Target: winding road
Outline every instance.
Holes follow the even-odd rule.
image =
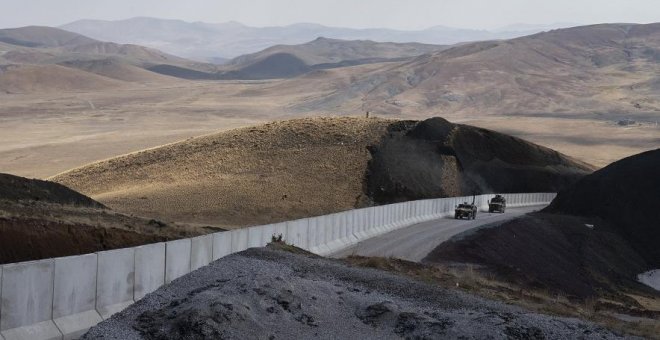
[[[475,228],[494,223],[506,221],[533,211],[539,210],[546,206],[533,206],[518,208],[508,208],[504,214],[498,213],[478,212],[476,220],[456,220],[451,216],[420,223],[365,240],[332,255],[332,257],[339,258],[351,255],[393,257],[411,261],[419,262],[428,254],[439,245],[456,235]]]

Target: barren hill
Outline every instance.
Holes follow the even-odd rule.
[[[319,108],[337,105],[347,107],[359,104],[363,110],[391,114],[470,113],[474,114],[587,113],[656,112],[660,110],[660,98],[656,89],[660,50],[660,24],[637,25],[633,24],[605,24],[556,30],[511,40],[470,43],[380,68],[352,69],[350,73],[332,73],[318,79],[316,84],[307,79],[307,86],[321,87],[325,84],[334,84],[336,90],[299,105],[300,109]],[[284,86],[296,86],[293,82]]]
[[[391,132],[400,128],[401,124],[420,129],[439,121],[453,129],[454,125],[438,118],[423,122],[403,122],[371,118],[307,118],[272,123],[197,138],[96,163],[55,176],[53,180],[76,189],[120,211],[169,220],[236,226],[267,223],[335,212],[388,201],[473,194],[492,190],[487,183],[508,193],[518,190],[541,191],[555,189],[572,182],[589,171],[587,167],[553,151],[507,136],[468,127],[461,127],[454,147],[462,153],[452,161],[432,143],[419,142],[419,151],[411,141],[390,137]],[[504,148],[514,146],[524,151],[517,160],[508,159],[506,152],[491,152],[489,148],[500,148],[502,143],[489,146],[490,140],[513,140],[503,144]],[[475,176],[481,174],[488,180],[473,186]],[[510,180],[508,170],[520,178],[520,183]],[[487,150],[480,153],[471,147],[478,144]],[[371,161],[375,149],[386,150],[374,156]],[[483,138],[469,134],[473,132],[487,136]],[[393,165],[409,163],[405,169]]]
[[[389,61],[396,61],[425,54],[447,48],[445,46],[414,43],[386,43],[360,40],[350,41],[324,38],[320,37],[310,42],[298,45],[277,45],[256,53],[241,56],[230,60],[224,68],[223,78],[251,79],[290,78],[317,69],[323,69]]]

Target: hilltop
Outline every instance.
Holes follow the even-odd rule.
[[[592,169],[558,153],[512,137],[485,130],[450,123],[438,117],[421,122],[341,117],[333,118],[307,118],[275,122],[196,138],[92,164],[57,175],[51,179],[87,194],[117,210],[169,220],[205,223],[231,227],[268,223],[330,213],[377,204],[410,199],[467,195],[500,189],[505,192],[555,190],[575,181]],[[456,140],[452,145],[458,152],[458,157],[437,147],[432,139],[448,137],[437,125],[447,127]],[[411,130],[406,138],[392,137],[403,125]],[[515,159],[508,156],[507,149],[522,153]],[[506,171],[514,171],[519,181],[511,181]],[[448,166],[450,176],[441,171]],[[476,176],[483,176],[484,180],[476,180]],[[479,144],[484,150],[474,149]]]

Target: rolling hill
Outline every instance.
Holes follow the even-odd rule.
[[[238,57],[231,60],[221,68],[224,70],[223,78],[256,79],[279,78],[290,78],[317,69],[323,69],[391,61],[398,61],[444,49],[444,46],[415,43],[383,43],[357,40],[351,41],[324,38],[320,37],[310,42],[298,45],[276,45],[259,52]]]
[[[90,91],[119,86],[124,83],[145,82],[166,82],[174,79],[148,70],[155,65],[175,65],[179,67],[207,70],[213,67],[176,57],[153,49],[135,45],[124,45],[99,41],[74,33],[55,28],[31,26],[21,28],[0,30],[1,51],[0,62],[4,70],[0,75],[1,90],[8,93],[54,91]]]
[[[591,171],[588,167],[553,151],[499,133],[451,124],[439,118],[418,122],[343,117],[339,118],[308,118],[277,122],[205,136],[92,164],[57,175],[51,179],[80,191],[121,212],[172,220],[232,227],[268,223],[324,214],[393,201],[491,192],[491,187],[508,192],[519,190],[538,191],[558,189]],[[441,151],[433,140],[446,137],[446,131],[455,138],[454,146],[459,157]],[[522,151],[518,158],[493,150],[501,147]],[[476,176],[471,171],[492,173],[473,186]],[[520,180],[514,183],[508,177],[506,170],[514,171]],[[410,164],[406,167],[392,167],[403,159]],[[426,131],[425,137],[415,136],[420,131]],[[445,167],[451,171],[449,175],[442,173]],[[397,136],[406,132],[407,138]]]
[[[323,76],[305,78],[305,85],[293,81],[281,85],[288,88],[313,87],[330,87],[334,89],[323,96],[316,96],[296,106],[300,111],[328,108],[352,109],[359,106],[361,110],[385,114],[410,114],[427,115],[440,113],[499,114],[627,113],[660,112],[660,99],[657,90],[660,54],[660,24],[637,25],[633,24],[604,24],[556,30],[504,41],[490,41],[465,44],[409,60],[376,68],[355,68],[328,73]]]

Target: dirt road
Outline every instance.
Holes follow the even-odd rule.
[[[535,206],[520,208],[508,208],[505,214],[480,212],[475,220],[456,220],[451,216],[440,219],[424,222],[405,228],[399,229],[377,237],[366,240],[333,255],[333,257],[339,258],[351,255],[393,257],[411,261],[419,262],[438,245],[456,235],[471,229],[493,223],[505,221],[542,208],[545,206]]]

